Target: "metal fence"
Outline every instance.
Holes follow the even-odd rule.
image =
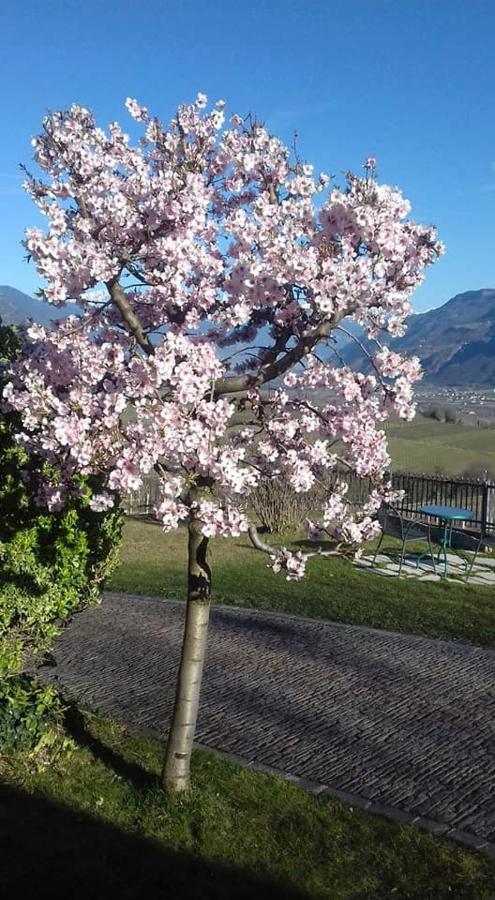
[[[469,521],[469,527],[484,531],[495,528],[495,484],[489,481],[470,481],[460,478],[451,478],[421,474],[397,473],[390,476],[393,488],[405,492],[402,502],[397,504],[398,508],[407,515],[418,515],[422,506],[429,504],[460,507],[471,510],[475,517]],[[341,472],[342,477],[348,482],[352,499],[358,502],[364,499],[370,489],[370,481],[366,478],[359,478],[351,473]]]
[[[495,528],[495,484],[488,481],[472,481],[419,474],[398,473],[390,475],[394,489],[405,490],[403,501],[398,506],[407,515],[417,516],[422,506],[434,503],[438,505],[455,506],[471,510],[474,514],[474,519],[469,521],[469,527],[484,531]],[[122,504],[125,513],[132,515],[146,515],[152,513],[159,502],[159,478],[149,477],[139,491],[125,497]],[[364,501],[372,486],[368,478],[359,478],[352,473],[342,472],[338,475],[349,483],[349,498],[358,503]]]
[[[122,500],[122,507],[125,513],[129,515],[147,515],[153,512],[154,508],[159,504],[159,479],[151,476],[145,480],[143,485],[139,490],[125,496]]]

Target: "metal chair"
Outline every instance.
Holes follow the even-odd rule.
[[[406,520],[396,508],[383,504],[377,514],[377,518],[381,527],[382,531],[373,559],[374,566],[383,540],[386,535],[400,540],[402,544],[398,576],[400,576],[404,560],[406,543],[421,541],[427,541],[434,571],[436,575],[435,561],[431,538],[430,525],[420,520]]]
[[[495,532],[488,533],[488,532],[481,530],[479,539],[476,544],[472,559],[467,569],[466,576],[466,581],[468,581],[472,573],[473,568],[482,545],[491,549],[495,550]],[[475,539],[473,535],[474,541]]]

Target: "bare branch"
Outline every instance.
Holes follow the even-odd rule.
[[[357,344],[368,359],[378,376],[380,383],[385,387],[381,374],[371,354],[363,343],[358,337],[341,325],[340,325],[335,329],[345,334]],[[383,346],[375,339],[374,341],[381,350]]]
[[[248,534],[253,545],[256,549],[272,557],[276,556],[279,549],[266,543],[261,539],[255,525],[249,525]],[[323,551],[319,549],[313,552],[303,554],[304,558],[307,559],[314,557],[342,556],[342,552],[339,550],[340,545],[338,545],[336,550],[328,551]]]
[[[257,549],[272,556],[276,553],[276,550],[277,549],[262,541],[256,527],[253,524],[249,525],[248,534],[253,545]]]
[[[153,355],[154,349],[139,320],[135,314],[127,297],[124,290],[116,279],[106,284],[113,303],[119,309],[127,329],[133,336],[138,344],[147,355]]]
[[[371,358],[369,352],[361,340],[354,334],[343,326],[339,324],[335,329],[345,334],[356,343],[367,356]],[[381,350],[382,346],[376,339],[372,339],[377,345]]]
[[[285,346],[291,335],[280,335],[270,352],[270,361],[262,364],[258,372],[234,376],[228,376],[216,382],[216,396],[231,393],[238,393],[262,386],[284,374],[311,352],[318,343],[328,337],[331,332],[338,327],[340,321],[354,312],[355,307],[353,306],[340,313],[336,313],[331,319],[321,323],[304,334],[293,347],[277,360],[276,356],[281,349],[280,343],[283,339]]]

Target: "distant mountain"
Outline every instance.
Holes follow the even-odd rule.
[[[351,335],[360,339],[363,338],[363,328],[355,322],[352,318],[344,318],[340,323],[341,330],[333,332],[332,337],[333,345],[337,351],[341,351],[343,347],[347,346],[351,341],[352,343]]]
[[[391,348],[407,355],[416,355],[420,357],[425,374],[425,382],[441,386],[472,387],[495,387],[495,289],[484,289],[458,294],[441,306],[421,314],[414,314],[409,317],[405,336],[388,342]],[[63,310],[56,309],[10,286],[0,286],[0,317],[5,324],[19,324],[29,318],[46,325],[54,318],[78,312],[78,308],[73,306]],[[370,367],[360,347],[343,333],[337,333],[335,347],[340,356],[350,365],[365,371]],[[354,322],[346,319],[342,324],[367,346],[367,340]]]
[[[0,286],[0,314],[3,324],[22,324],[27,318],[31,318],[35,321],[41,324],[47,324],[60,313],[56,310],[40,300],[35,299],[13,287],[7,286]]]
[[[388,342],[390,348],[404,354],[419,356],[423,365],[425,382],[436,385],[464,387],[485,386],[495,387],[495,289],[484,289],[458,294],[441,306],[424,313],[411,315],[408,320],[406,335]],[[351,341],[339,350],[348,364],[366,370],[368,366],[358,345]],[[363,344],[368,345],[367,339],[363,339]]]

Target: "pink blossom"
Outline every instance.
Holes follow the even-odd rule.
[[[103,492],[98,494],[93,494],[89,502],[89,505],[93,511],[102,512],[111,508],[114,506],[114,499],[108,492]]]
[[[286,581],[300,580],[304,577],[307,558],[301,551],[294,553],[283,547],[272,559],[272,563],[271,567],[273,572],[277,573],[283,570],[287,571]]]
[[[135,99],[127,98],[125,104],[131,116],[137,121],[147,121],[147,111],[146,107],[140,106]]]

